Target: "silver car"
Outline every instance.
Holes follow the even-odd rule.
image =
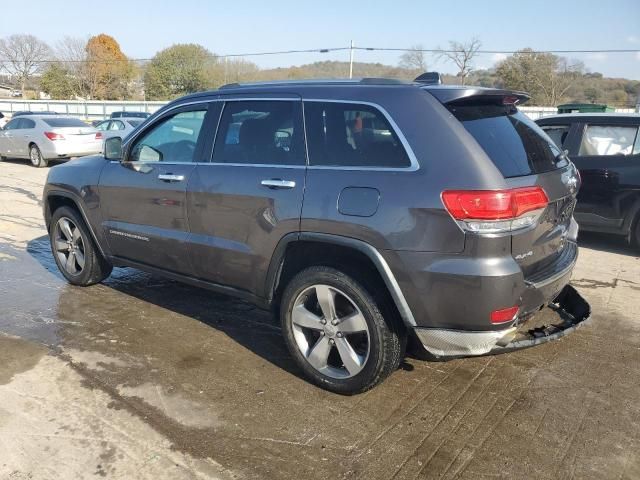
[[[44,167],[48,165],[49,160],[69,158],[101,153],[103,144],[103,134],[77,118],[58,115],[31,115],[15,117],[0,131],[0,160],[7,158],[19,158],[30,159],[32,164],[37,167]]]
[[[100,131],[105,139],[117,136],[124,139],[141,124],[144,122],[145,118],[118,118],[116,119],[108,119],[96,124],[95,128]]]

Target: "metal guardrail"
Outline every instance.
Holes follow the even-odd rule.
[[[0,99],[0,111],[5,114],[10,116],[13,112],[22,111],[31,111],[35,112],[46,111],[52,111],[67,115],[78,117],[84,120],[96,120],[109,117],[112,112],[119,111],[145,112],[153,113],[168,102],[156,101],[145,102],[129,101],[98,101],[46,100]]]
[[[78,117],[84,120],[95,120],[107,118],[113,111],[129,111],[153,113],[169,102],[161,101],[150,101],[146,102],[132,101],[109,101],[45,100],[0,99],[0,112],[10,115],[14,112],[27,110],[36,112],[41,111],[54,111],[59,113]],[[533,120],[547,116],[557,114],[557,107],[531,106],[523,106],[518,108]],[[618,108],[614,111],[621,113],[633,113],[637,111],[632,108]]]

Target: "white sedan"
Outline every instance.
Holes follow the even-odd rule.
[[[104,139],[105,139],[117,136],[123,139],[126,137],[140,125],[144,122],[145,118],[119,118],[115,119],[108,119],[94,125],[96,129],[102,132]]]
[[[69,158],[101,153],[103,146],[103,134],[77,118],[58,115],[25,115],[13,118],[0,132],[0,160],[7,158],[29,159],[35,167],[46,167],[49,160]]]

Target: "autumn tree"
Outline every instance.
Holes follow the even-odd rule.
[[[400,56],[399,66],[406,69],[410,70],[414,70],[418,72],[422,73],[427,71],[427,64],[425,56],[424,47],[421,45],[415,45],[410,47],[407,51]]]
[[[473,59],[476,57],[481,46],[481,42],[478,38],[474,38],[467,42],[450,41],[448,50],[440,48],[441,53],[438,55],[441,57],[447,59],[455,64],[458,70],[457,77],[460,77],[460,83],[464,86],[466,79],[473,70]]]
[[[89,39],[85,48],[86,52],[86,60],[84,74],[90,98],[111,100],[116,99],[125,99],[128,95],[128,85],[132,75],[132,67],[126,55],[122,52],[118,43],[113,37],[105,34],[100,34]]]
[[[537,52],[531,49],[523,49],[504,60],[497,66],[496,74],[506,88],[525,91],[532,96],[531,103],[541,105],[556,106],[564,100],[567,93],[581,73],[584,67],[580,62],[570,62],[566,59],[546,52]]]
[[[27,82],[33,75],[41,71],[44,63],[50,55],[51,51],[48,45],[33,35],[26,35],[16,34],[0,40],[0,67],[2,67],[11,75],[17,79],[21,87],[23,98],[25,95],[25,90]]]

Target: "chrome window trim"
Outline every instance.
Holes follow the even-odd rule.
[[[309,155],[308,158],[308,168],[316,170],[342,170],[365,171],[383,171],[406,172],[413,172],[419,170],[420,166],[416,157],[408,141],[397,124],[385,108],[374,102],[355,100],[323,99],[315,98],[303,98],[303,114],[304,112],[304,102],[325,103],[336,103],[358,105],[365,105],[377,109],[386,119],[401,143],[410,161],[410,165],[406,167],[377,167],[317,165],[313,165],[309,164]],[[305,125],[305,136],[306,134],[306,123]]]

